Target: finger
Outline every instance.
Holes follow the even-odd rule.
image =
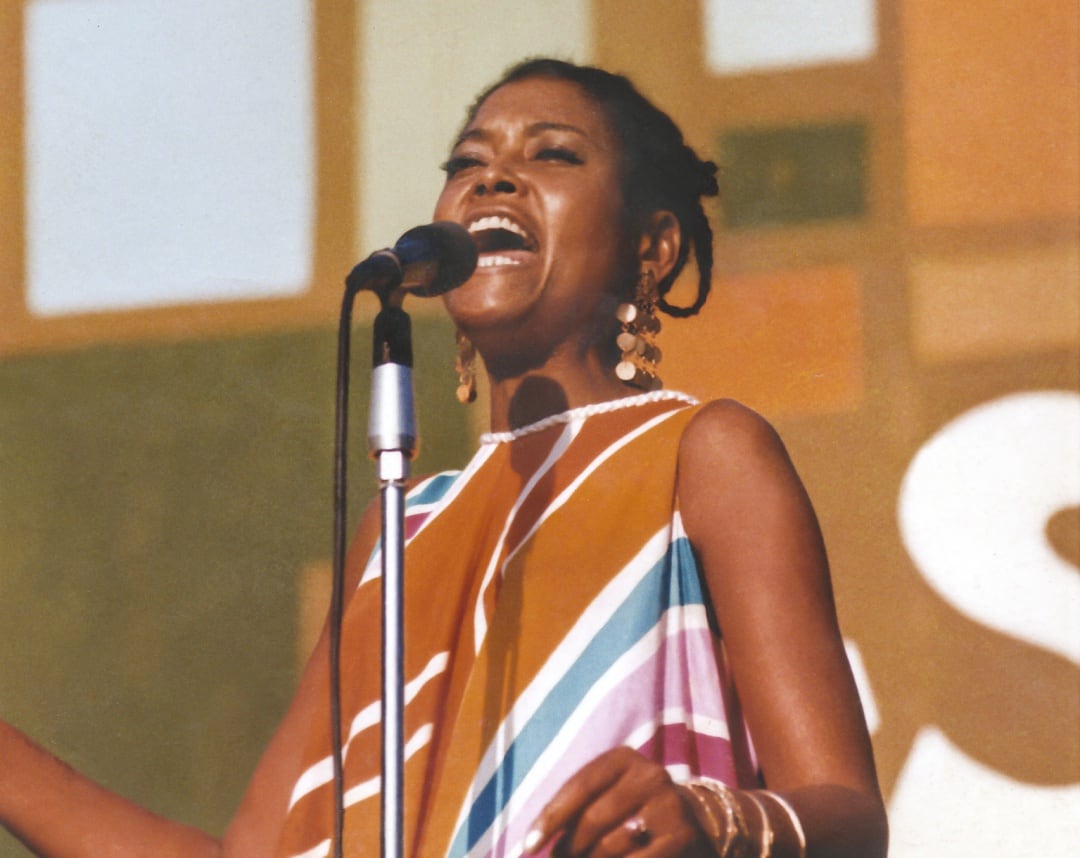
[[[557,834],[574,827],[574,823],[595,800],[619,781],[628,766],[632,763],[634,752],[621,747],[605,753],[591,761],[570,778],[540,813],[524,841],[524,854],[533,855]]]
[[[659,834],[644,846],[620,854],[629,858],[681,858],[686,855],[714,854],[711,848],[705,853],[697,851],[691,852],[687,851],[694,845],[694,841],[681,836]]]
[[[618,828],[619,833],[626,842],[623,847],[623,853],[628,854],[643,849],[653,841],[654,834],[645,818],[645,807],[640,812],[629,818]]]
[[[631,839],[637,825],[632,823],[629,829],[625,829],[626,824],[640,817],[646,806],[662,800],[665,793],[674,789],[664,767],[639,757],[623,771],[619,779],[596,797],[566,828],[566,837],[572,855],[587,855],[606,837],[613,835],[616,843]],[[625,854],[620,847],[610,854]]]
[[[669,858],[686,854],[689,847],[698,843],[697,833],[693,825],[681,817],[678,806],[669,801],[666,794],[650,802],[609,832],[588,852],[589,858],[610,858],[614,856],[632,856],[636,858]]]

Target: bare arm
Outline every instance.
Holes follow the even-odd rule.
[[[0,720],[0,823],[37,855],[59,858],[241,858],[272,855],[279,838],[291,790],[301,772],[302,754],[312,716],[317,710],[316,690],[327,669],[328,634],[324,631],[303,674],[296,695],[257,766],[237,812],[224,837],[220,840],[196,829],[167,820],[106,789],[67,766],[6,723]],[[367,509],[348,559],[346,594],[352,593],[379,532],[378,504]]]
[[[0,816],[6,828],[36,854],[61,858],[115,858],[156,855],[166,858],[214,856],[219,855],[219,843],[204,833],[162,818],[108,791],[71,769],[4,722],[0,722]]]
[[[798,812],[805,829],[811,856],[867,858],[885,855],[887,831],[867,730],[837,624],[824,545],[811,504],[778,436],[761,417],[731,401],[707,405],[687,429],[681,450],[679,489],[686,529],[702,563],[743,706],[768,787],[784,796]]]
[[[777,435],[757,414],[731,401],[707,405],[688,425],[680,450],[678,490],[685,527],[700,561],[768,789],[780,795],[798,813],[811,858],[884,858],[887,828],[865,724],[836,621],[826,555],[813,509]],[[530,846],[537,846],[564,831],[558,855],[715,856],[716,852],[705,835],[707,827],[684,788],[676,788],[662,767],[627,749],[617,749],[602,755],[573,776],[540,815]],[[753,842],[762,840],[759,803],[764,803],[775,837],[770,854],[777,858],[799,855],[799,837],[781,807],[768,797],[735,791],[731,796],[743,813]],[[634,844],[636,820],[649,824],[646,845]]]

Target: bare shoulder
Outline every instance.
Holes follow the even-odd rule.
[[[779,435],[770,423],[756,411],[732,399],[720,399],[705,403],[691,419],[683,433],[679,450],[680,482],[685,476],[691,480],[708,472],[723,471],[732,476],[739,474],[747,477],[759,468],[790,468],[790,461]]]
[[[793,540],[818,542],[816,520],[809,500],[778,433],[766,419],[753,410],[733,400],[716,400],[703,406],[685,428],[679,449],[678,490],[682,517],[692,542],[706,555],[716,560],[722,551],[753,540],[756,552],[766,543],[789,543]]]
[[[681,517],[698,559],[767,784],[777,791],[823,789],[830,797],[799,814],[833,813],[837,830],[859,830],[861,841],[874,846],[843,853],[883,855],[885,825],[869,742],[836,617],[827,556],[814,509],[776,430],[758,413],[732,400],[719,400],[702,406],[685,428],[679,452],[678,490]]]

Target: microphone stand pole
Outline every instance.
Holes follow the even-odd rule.
[[[381,851],[382,858],[404,858],[404,749],[403,726],[404,704],[404,633],[403,624],[404,520],[406,485],[411,460],[417,448],[412,380],[411,320],[402,308],[405,291],[397,288],[403,277],[402,265],[390,252],[374,254],[364,265],[363,277],[347,283],[339,327],[335,478],[334,569],[330,631],[332,756],[334,781],[334,857],[341,858],[344,848],[344,758],[340,690],[346,514],[346,461],[351,315],[356,290],[364,281],[379,297],[381,308],[374,322],[373,367],[368,433],[369,452],[376,461],[382,512],[382,702]]]
[[[368,436],[369,451],[376,460],[381,499],[383,620],[382,625],[382,713],[381,854],[384,858],[402,858],[404,851],[404,612],[403,607],[405,494],[410,462],[417,448],[412,378],[411,320],[400,305],[405,292],[400,290],[381,297],[382,307],[374,322],[373,370]]]

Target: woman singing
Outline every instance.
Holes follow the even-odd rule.
[[[423,479],[410,493],[406,526],[406,853],[415,856],[554,856],[883,858],[887,825],[866,729],[835,617],[825,552],[813,510],[778,437],[760,416],[733,401],[698,402],[658,385],[660,317],[696,314],[707,297],[712,269],[712,235],[700,201],[717,192],[714,168],[687,148],[677,127],[621,77],[548,59],[519,65],[478,99],[451,151],[434,217],[465,226],[479,249],[479,265],[469,281],[444,297],[459,332],[461,399],[472,399],[476,355],[489,379],[491,428],[464,469]],[[221,841],[158,819],[84,781],[7,728],[0,735],[0,815],[11,830],[43,855],[210,855],[312,858],[331,854],[332,802],[325,635],[232,823]],[[379,526],[377,509],[366,515],[350,553],[344,631],[345,855],[373,856],[379,853]],[[693,253],[698,291],[686,307],[668,301],[671,285]]]

